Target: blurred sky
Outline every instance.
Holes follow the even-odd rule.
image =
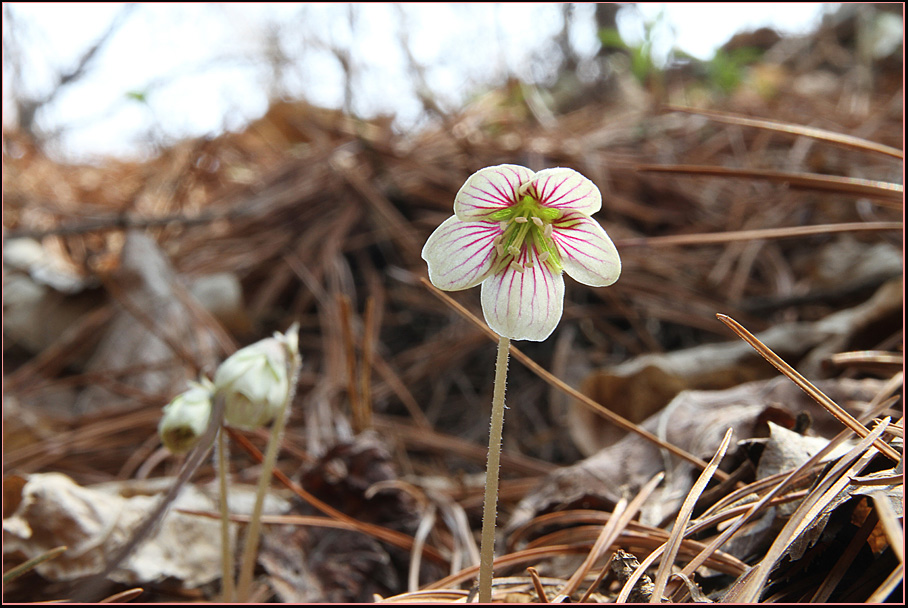
[[[343,71],[334,48],[346,53],[353,72],[351,109],[361,117],[394,112],[399,128],[414,128],[423,115],[400,39],[405,33],[411,54],[424,69],[425,83],[444,108],[453,108],[512,73],[528,81],[543,81],[551,70],[551,39],[562,29],[561,4],[323,4],[319,3],[261,4],[137,4],[124,16],[124,4],[4,3],[3,125],[15,120],[10,94],[38,98],[47,95],[57,81],[121,14],[123,20],[80,80],[65,88],[35,116],[41,131],[57,133],[57,153],[74,158],[105,154],[133,156],[149,152],[149,143],[165,144],[175,139],[237,129],[266,111],[271,96],[302,97],[318,106],[341,107],[345,100]],[[672,46],[705,60],[735,32],[768,25],[786,33],[804,33],[817,25],[823,13],[836,6],[819,3],[641,3],[619,13],[619,31],[630,45],[642,41],[647,21],[653,25],[655,57],[665,58]],[[598,47],[591,4],[578,4],[570,41],[581,57],[593,57]]]

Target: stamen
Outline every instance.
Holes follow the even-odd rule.
[[[524,267],[528,269],[532,269],[534,266],[532,260],[528,260],[524,265]]]
[[[520,255],[520,249],[513,245],[512,245],[507,248],[507,249],[510,254],[516,257]]]
[[[524,272],[525,268],[519,263],[515,260],[513,260],[511,265],[516,271],[522,274]]]
[[[502,240],[504,235],[500,234],[493,238],[492,245],[497,248],[500,244]]]
[[[509,222],[505,221],[501,221],[500,223],[500,227],[502,231],[505,231],[507,229]]]
[[[499,256],[504,256],[505,251],[503,245],[499,244],[498,244],[494,246]]]
[[[541,218],[534,216],[531,219],[536,226],[542,228],[543,226],[543,222]]]
[[[549,251],[545,251],[538,255],[538,262],[543,263],[548,260],[550,256],[550,252]]]
[[[545,238],[551,238],[553,233],[553,225],[551,224],[547,224],[544,229],[543,234]]]
[[[527,218],[522,216],[514,217],[514,221],[518,223],[526,223],[528,222]],[[539,219],[534,217],[533,219]]]

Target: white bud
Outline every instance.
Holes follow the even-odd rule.
[[[171,452],[175,454],[183,453],[194,447],[204,433],[208,426],[212,407],[211,400],[213,389],[211,382],[203,378],[201,383],[189,382],[190,388],[175,397],[169,404],[164,407],[163,414],[158,426],[158,432],[164,446]]]
[[[290,373],[298,355],[298,327],[295,323],[286,334],[275,333],[274,337],[264,339],[237,351],[222,363],[215,374],[214,383],[217,394],[225,399],[224,421],[229,425],[248,431],[269,424],[281,410],[289,393]]]

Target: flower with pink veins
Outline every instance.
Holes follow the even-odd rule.
[[[517,340],[543,341],[551,334],[562,317],[564,292],[563,271],[579,282],[596,287],[608,286],[617,281],[622,268],[616,248],[600,224],[589,216],[601,209],[601,193],[592,182],[574,170],[565,168],[546,169],[537,173],[518,165],[499,165],[480,170],[470,177],[454,198],[454,216],[442,223],[429,238],[421,253],[427,263],[431,282],[440,289],[450,291],[462,290],[481,284],[481,299],[484,316],[489,327],[501,336]]]

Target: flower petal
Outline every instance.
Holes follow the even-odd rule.
[[[517,340],[543,341],[550,336],[562,317],[564,292],[564,282],[561,272],[554,272],[547,264],[539,262],[534,251],[530,253],[524,251],[521,257],[525,269],[520,273],[513,264],[503,271],[490,276],[482,283],[481,300],[485,320],[491,329],[502,336]],[[525,264],[528,259],[534,263],[530,266]]]
[[[518,188],[533,178],[534,172],[522,166],[506,164],[485,168],[473,174],[461,188],[455,198],[454,214],[463,221],[482,221],[491,213],[515,204],[519,201]]]
[[[576,211],[588,216],[593,214],[601,209],[601,193],[594,183],[574,170],[566,168],[554,168],[541,171],[533,177],[530,191],[539,202],[544,206],[565,211]]]
[[[260,355],[258,352],[259,344],[258,342],[240,349],[231,354],[217,369],[215,373],[214,382],[215,386],[220,389],[224,389],[228,388],[248,373],[250,373],[259,366],[259,361]]]
[[[554,230],[552,235],[562,259],[564,270],[574,279],[584,284],[596,287],[609,286],[618,280],[621,270],[621,262],[616,247],[598,222],[580,213],[570,213],[553,223]]]
[[[482,282],[488,275],[497,256],[492,241],[502,232],[499,223],[477,222],[464,222],[453,216],[445,221],[432,233],[424,246],[421,256],[428,264],[430,282],[440,289],[450,291],[466,289]]]

